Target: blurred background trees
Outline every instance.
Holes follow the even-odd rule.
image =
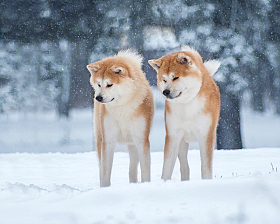
[[[189,44],[200,52],[204,60],[213,59],[219,59],[222,64],[218,72],[214,77],[220,87],[222,104],[221,117],[217,133],[218,139],[217,146],[221,149],[229,149],[242,148],[242,143],[240,127],[240,105],[245,92],[250,100],[252,109],[259,112],[264,112],[269,109],[280,115],[280,42],[280,4],[278,0],[256,1],[233,0],[229,1],[215,0],[191,0],[187,1],[179,0],[131,0],[125,1],[55,0],[27,1],[16,0],[12,1],[2,0],[0,6],[0,113],[8,113],[12,111],[33,111],[56,110],[59,116],[68,117],[71,108],[84,108],[92,106],[92,89],[89,84],[89,74],[86,69],[86,64],[114,54],[118,51],[129,47],[138,50],[145,58],[143,68],[151,84],[156,85],[156,74],[147,64],[148,59],[156,58],[170,52],[178,51],[181,45]]]

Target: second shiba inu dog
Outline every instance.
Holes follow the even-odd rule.
[[[91,74],[90,82],[95,91],[94,120],[95,138],[96,148],[98,153],[100,176],[100,187],[110,186],[111,173],[115,146],[117,142],[127,144],[130,158],[129,177],[130,182],[137,182],[137,168],[140,160],[141,174],[141,182],[150,181],[150,150],[149,135],[154,112],[154,105],[152,93],[145,75],[141,69],[143,58],[138,54],[130,50],[120,52],[115,56],[106,58],[100,61],[90,64],[87,67]]]
[[[168,54],[156,60],[149,60],[149,64],[157,71],[158,82],[158,86],[166,100],[165,109],[165,115],[166,133],[164,153],[164,162],[162,174],[162,179],[166,180],[171,178],[177,156],[180,162],[181,180],[189,180],[189,168],[187,158],[189,143],[195,141],[199,143],[201,159],[201,170],[203,179],[212,179],[212,160],[215,141],[215,135],[219,117],[220,107],[220,94],[217,86],[211,76],[216,72],[220,65],[219,61],[211,60],[203,63],[202,59],[199,53],[186,45],[180,52]]]

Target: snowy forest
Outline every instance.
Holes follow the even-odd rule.
[[[117,0],[111,1],[95,0],[0,0],[0,224],[51,224],[137,224],[141,223],[162,224],[279,224],[280,216],[280,26],[280,0]],[[156,108],[150,135],[151,181],[144,183],[129,183],[129,172],[131,165],[125,145],[117,144],[115,148],[110,187],[100,188],[100,180],[98,154],[94,148],[93,125],[93,90],[89,83],[90,74],[85,66],[89,64],[128,48],[135,49],[144,56],[143,69],[151,85]],[[157,86],[156,72],[147,62],[151,59],[156,59],[170,52],[178,52],[183,45],[189,45],[200,53],[204,61],[213,59],[220,60],[221,66],[214,76],[221,93],[221,114],[217,132],[217,142],[213,157],[213,177],[210,181],[201,178],[201,154],[198,143],[191,143],[186,157],[190,172],[190,181],[181,181],[180,162],[176,161],[171,180],[161,180],[164,161],[164,140],[166,135],[164,117],[164,99]],[[138,182],[142,178],[138,165]]]
[[[156,86],[156,74],[146,61],[150,59],[160,57],[170,52],[178,51],[182,45],[189,45],[200,52],[204,60],[217,59],[221,61],[221,66],[214,78],[220,88],[222,105],[220,121],[217,132],[217,148],[222,149],[235,149],[242,148],[242,142],[240,126],[240,111],[241,103],[245,95],[249,98],[251,110],[261,113],[271,109],[274,114],[280,115],[280,2],[276,0],[233,0],[229,1],[217,0],[156,0],[152,1],[144,0],[118,0],[112,1],[94,0],[79,0],[75,1],[63,0],[42,0],[38,1],[30,0],[0,0],[0,114],[8,114],[12,112],[37,112],[56,111],[58,117],[68,117],[71,110],[92,107],[93,91],[89,83],[89,74],[86,68],[87,64],[115,54],[122,49],[133,48],[140,52],[145,58],[143,68],[151,85]]]

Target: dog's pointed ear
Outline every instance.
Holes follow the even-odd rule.
[[[158,73],[159,68],[160,69],[162,62],[160,59],[152,59],[154,60],[149,60],[148,62]]]
[[[179,53],[178,56],[178,60],[179,58],[180,63],[187,65],[193,65],[193,61],[192,61],[191,57],[190,57],[187,55],[183,53]]]
[[[87,64],[87,68],[91,74],[91,75],[95,75],[97,72],[101,67],[99,63],[92,63],[88,65]]]

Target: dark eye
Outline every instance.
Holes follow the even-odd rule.
[[[174,77],[173,80],[174,81],[178,79],[180,77]]]
[[[107,84],[108,89],[109,88],[113,86],[113,84]]]
[[[168,81],[164,80],[162,80],[166,83]]]
[[[182,61],[183,62],[181,63],[188,64],[188,59],[187,58],[183,58]]]
[[[100,83],[99,85],[98,83],[98,87],[101,87]]]
[[[120,70],[122,69],[117,69],[116,71],[115,69],[115,74],[116,74],[120,75],[122,71]]]

